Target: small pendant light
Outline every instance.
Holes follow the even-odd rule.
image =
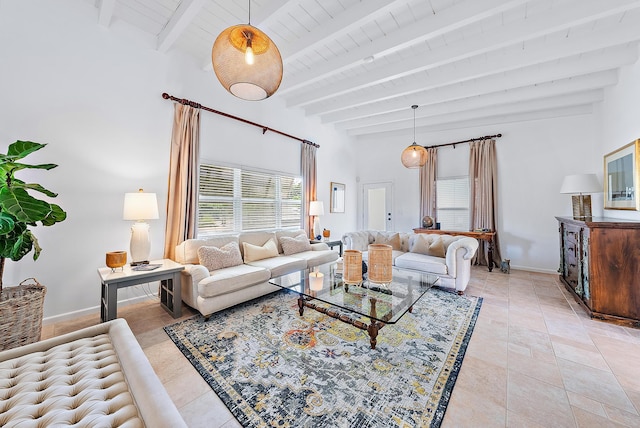
[[[276,92],[282,80],[283,68],[281,56],[277,47],[267,35],[257,28],[250,25],[250,0],[249,2],[249,23],[245,25],[238,25],[230,27],[221,32],[214,42],[212,49],[212,62],[214,71],[222,86],[233,95],[241,99],[255,101],[267,98]]]
[[[418,145],[415,141],[415,128],[416,130],[415,121],[415,111],[418,107],[418,105],[412,105],[411,107],[414,112],[414,142],[409,146],[403,150],[401,157],[401,161],[403,165],[407,168],[418,168],[422,166],[426,163],[428,156],[427,150],[422,146]]]

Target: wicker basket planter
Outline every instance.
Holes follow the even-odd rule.
[[[0,351],[17,347],[39,341],[41,336],[44,300],[46,292],[46,287],[40,284],[33,278],[29,278],[16,287],[4,287],[0,295]]]

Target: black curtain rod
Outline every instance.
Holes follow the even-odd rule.
[[[273,132],[315,147],[318,148],[321,146],[308,140],[297,137],[272,128],[253,122],[243,118],[210,108],[189,100],[177,98],[166,93],[162,93],[163,98],[178,102],[184,105],[188,105],[192,107],[204,110],[230,118],[248,124],[261,128],[264,135],[268,131]]]
[[[460,144],[471,142],[484,140],[503,137],[502,136],[502,134],[497,134],[493,135],[490,135],[482,137],[474,138],[466,140],[450,143],[446,143],[437,145],[427,146],[422,146],[427,149],[430,148],[449,146],[453,146],[455,149],[455,145]]]

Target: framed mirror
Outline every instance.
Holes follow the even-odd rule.
[[[330,213],[345,213],[345,185],[341,183],[331,182],[330,197]]]
[[[604,185],[605,209],[638,210],[640,206],[639,200],[636,193],[639,177],[640,149],[640,139],[604,156]]]

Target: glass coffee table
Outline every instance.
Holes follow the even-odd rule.
[[[305,306],[369,332],[371,350],[376,347],[378,333],[385,325],[397,323],[407,311],[412,312],[413,306],[440,278],[436,275],[405,269],[393,268],[393,279],[390,283],[378,284],[365,280],[358,284],[346,284],[343,280],[341,273],[337,271],[337,264],[333,262],[314,269],[322,274],[322,279],[312,276],[310,282],[310,274],[313,270],[308,269],[273,278],[269,282],[276,286],[296,292],[299,296],[298,300],[299,314],[303,315]],[[364,316],[367,322],[361,321]]]

